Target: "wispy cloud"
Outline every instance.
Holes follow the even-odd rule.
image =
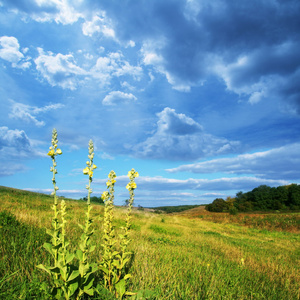
[[[214,179],[197,179],[191,178],[183,180],[178,179],[166,178],[161,177],[157,176],[158,177],[140,177],[137,181],[140,188],[144,190],[192,190],[213,191],[244,190],[250,190],[259,185],[266,184],[266,185],[275,186],[287,184],[290,182],[283,180],[264,179],[253,177],[226,177]]]
[[[16,119],[20,119],[26,122],[33,122],[36,126],[40,127],[45,125],[45,121],[39,121],[36,116],[42,113],[45,113],[49,111],[58,109],[64,107],[64,105],[59,103],[55,104],[52,104],[42,107],[31,106],[16,102],[12,100],[10,100],[10,101],[12,105],[12,111],[9,115],[10,118]]]
[[[292,180],[300,180],[300,143],[295,143],[266,151],[251,153],[253,154],[243,154],[235,157],[215,159],[197,163],[184,165],[174,168],[165,170],[171,173],[179,172],[206,173],[214,173],[219,172],[233,174],[249,174],[261,177],[276,179],[284,178]]]

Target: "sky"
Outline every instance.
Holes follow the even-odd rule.
[[[121,205],[129,197],[126,188],[128,171],[134,168],[141,175],[136,179],[135,204],[145,207],[210,203],[216,198],[234,197],[238,191],[247,192],[260,185],[277,186],[300,182],[300,2],[296,0],[237,1],[227,0],[130,0],[126,1],[108,0],[0,0],[0,185],[46,193],[52,191],[51,159],[48,155],[53,127],[57,129],[59,144],[63,154],[57,157],[57,182],[59,195],[76,199],[86,196],[88,179],[82,172],[86,165],[89,139],[94,140],[96,168],[92,182],[93,196],[100,196],[106,189],[105,182],[110,171],[115,170],[117,177],[115,203]]]

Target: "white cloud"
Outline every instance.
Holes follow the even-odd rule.
[[[137,101],[137,99],[133,94],[129,93],[124,93],[120,91],[112,91],[114,92],[110,92],[102,101],[103,105],[116,105],[122,103],[128,103],[132,102]]]
[[[182,193],[196,193],[196,191],[201,191],[212,196],[219,195],[228,191],[237,190],[235,191],[243,190],[247,191],[264,184],[272,186],[276,186],[289,184],[289,182],[285,180],[263,179],[255,177],[246,176],[242,177],[226,177],[214,179],[197,179],[193,178],[183,179],[167,178],[160,176],[156,176],[152,177],[148,176],[140,176],[135,179],[139,190],[143,192],[146,191],[154,191],[158,192],[163,191],[168,191],[174,193],[179,190]],[[117,182],[116,186],[123,187],[128,181],[127,175],[117,176]],[[95,179],[94,183],[98,185],[104,185],[107,179]]]
[[[138,66],[131,66],[128,61],[125,60],[121,52],[113,52],[104,57],[99,57],[95,66],[91,70],[90,75],[99,80],[103,84],[109,83],[112,77],[119,77],[127,75],[132,77],[136,80],[140,79],[142,75],[142,68]]]
[[[294,180],[300,180],[300,143],[295,143],[266,151],[249,154],[244,154],[229,158],[220,158],[192,164],[182,165],[176,168],[169,169],[165,170],[172,173],[178,172],[207,173],[225,172],[231,174],[249,174],[261,177],[275,179],[284,178]]]
[[[195,159],[211,155],[222,154],[233,151],[239,146],[239,143],[234,141],[229,141],[224,138],[219,138],[204,132],[204,131],[201,125],[189,117],[183,114],[177,114],[174,109],[166,107],[163,111],[157,114],[159,119],[157,123],[157,128],[155,133],[143,142],[134,147],[137,157],[154,158],[172,160],[186,160]]]
[[[20,46],[18,40],[14,37],[3,36],[1,37],[0,38],[0,44],[2,48],[0,50],[0,57],[5,60],[12,63],[12,66],[24,69],[28,68],[31,64],[30,62],[26,61],[25,57],[24,57],[23,53],[20,52]]]
[[[92,37],[95,33],[100,33],[104,36],[108,38],[116,39],[115,33],[112,27],[112,26],[111,22],[107,19],[105,12],[101,11],[103,12],[98,12],[98,14],[93,17],[91,21],[85,21],[82,26],[82,31],[84,35]]]
[[[27,12],[26,16],[30,16],[34,20],[38,22],[50,22],[55,21],[56,23],[60,23],[65,25],[70,24],[77,22],[79,18],[83,17],[83,14],[76,9],[76,6],[81,2],[75,1],[71,2],[67,0],[36,0],[31,6],[31,10]]]
[[[84,79],[88,74],[85,70],[76,65],[76,63],[72,54],[64,55],[60,53],[54,55],[52,52],[44,53],[43,49],[38,48],[39,52],[39,56],[35,59],[36,67],[43,77],[53,86],[59,86],[65,89],[75,90],[80,80],[80,78]]]
[[[32,158],[42,156],[44,155],[36,149],[32,147],[31,143],[29,139],[24,130],[17,130],[19,129],[12,130],[5,126],[1,126],[0,129],[0,154],[1,160],[6,162],[11,160],[17,158],[18,160],[24,158]]]
[[[49,112],[47,111],[58,109],[63,107],[65,105],[61,104],[57,103],[58,104],[52,104],[42,107],[31,106],[16,102],[12,100],[11,99],[12,107],[12,111],[9,115],[10,118],[16,119],[20,119],[27,122],[33,122],[36,126],[40,127],[45,125],[45,121],[40,121],[35,117],[41,113]]]

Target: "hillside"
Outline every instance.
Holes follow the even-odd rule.
[[[299,299],[300,263],[299,257],[300,241],[299,233],[292,227],[284,227],[283,219],[298,217],[299,225],[299,214],[268,214],[273,218],[264,223],[251,223],[252,215],[240,214],[233,216],[226,213],[209,213],[200,206],[183,212],[171,214],[158,214],[146,211],[135,210],[132,216],[129,250],[135,254],[130,269],[131,278],[127,288],[131,291],[138,292],[142,299],[172,300],[185,299]],[[41,284],[51,285],[48,275],[35,267],[41,263],[47,265],[51,263],[51,257],[43,246],[44,242],[50,240],[44,229],[51,229],[52,209],[52,200],[50,196],[31,192],[0,187],[0,233],[2,238],[0,245],[0,299],[47,299],[41,290]],[[76,250],[82,232],[78,225],[84,222],[86,207],[86,202],[67,200],[66,230],[70,251]],[[103,205],[94,204],[92,212],[94,234],[90,242],[97,247],[88,259],[92,262],[100,260],[103,255]],[[113,224],[117,238],[126,222],[126,208],[116,207],[113,213]],[[86,298],[88,299],[116,299],[102,290],[101,295]],[[102,274],[100,270],[97,276],[101,279]],[[261,214],[261,220],[268,216]],[[275,218],[282,221],[276,223]]]

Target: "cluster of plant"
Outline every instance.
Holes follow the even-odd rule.
[[[52,133],[52,145],[48,154],[52,160],[52,166],[49,170],[52,172],[53,194],[54,202],[52,208],[53,212],[52,225],[52,230],[47,229],[46,232],[51,238],[50,242],[45,242],[44,247],[50,254],[52,258],[52,265],[46,265],[40,264],[36,267],[43,270],[49,275],[51,282],[51,289],[46,284],[43,287],[46,293],[57,299],[80,299],[86,296],[93,296],[100,293],[104,288],[117,298],[120,299],[127,295],[134,295],[127,288],[129,279],[131,276],[128,271],[128,265],[134,254],[127,249],[130,241],[129,234],[131,223],[131,214],[134,198],[134,191],[137,187],[134,180],[139,174],[133,169],[127,173],[130,180],[126,187],[129,191],[130,196],[129,200],[125,226],[122,229],[122,233],[117,236],[113,225],[114,215],[114,187],[116,180],[116,175],[114,171],[110,172],[106,183],[108,190],[103,193],[101,197],[105,206],[104,210],[102,254],[96,261],[90,261],[91,253],[95,250],[96,246],[91,239],[95,230],[93,227],[93,219],[91,215],[91,195],[92,191],[91,186],[94,171],[97,167],[94,163],[94,146],[91,139],[89,143],[89,149],[88,160],[84,169],[83,173],[88,176],[88,184],[85,186],[88,192],[87,197],[87,204],[85,222],[79,225],[82,232],[79,244],[75,251],[70,251],[70,241],[67,240],[66,227],[67,219],[66,204],[65,200],[61,200],[59,205],[56,193],[58,189],[56,182],[57,167],[56,156],[62,154],[61,150],[58,146],[57,131],[54,129]]]
[[[280,210],[284,211],[291,210],[295,211],[300,209],[300,185],[294,184],[289,185],[276,187],[270,187],[266,185],[262,185],[246,193],[240,192],[237,193],[235,198],[227,197],[227,199],[219,198],[215,199],[212,203],[206,206],[206,210],[213,212],[230,212],[233,214],[239,211],[243,212],[252,211],[259,211]]]
[[[152,208],[154,209],[156,213],[162,213],[160,212],[171,213],[180,212],[194,208],[200,206],[198,205],[180,205],[178,206],[166,206],[156,207]]]

